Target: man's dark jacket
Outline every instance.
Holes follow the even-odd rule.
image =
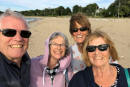
[[[95,82],[94,83],[94,78],[92,70],[92,67],[87,67],[86,69],[79,72],[74,75],[70,82],[68,87],[98,87],[100,86],[97,86]],[[120,71],[119,74],[119,79],[117,85],[117,87],[128,87],[128,86],[125,74],[124,69],[124,68],[117,64],[115,64],[113,65],[119,67]],[[130,68],[128,70],[130,75]]]
[[[30,77],[30,59],[27,53],[22,57],[22,60],[20,68],[16,65],[17,64],[10,61],[1,53],[0,54],[0,87],[29,87],[30,83],[30,79],[29,81]]]

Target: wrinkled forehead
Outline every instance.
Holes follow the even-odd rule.
[[[65,41],[63,37],[59,35],[54,37],[48,42],[53,43],[65,43]]]
[[[28,27],[25,20],[21,19],[22,18],[18,18],[11,16],[8,16],[1,18],[0,23],[0,28],[5,29],[5,28],[18,29],[26,29],[24,30],[28,29]]]

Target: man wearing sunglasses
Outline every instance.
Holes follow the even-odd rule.
[[[29,87],[30,82],[29,78],[30,68],[30,59],[27,53],[28,44],[29,40],[30,35],[31,37],[31,33],[28,29],[28,26],[22,15],[18,13],[12,11],[8,9],[0,17],[0,87]]]

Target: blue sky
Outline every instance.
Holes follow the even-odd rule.
[[[83,7],[84,7],[89,4],[92,3],[97,3],[100,8],[107,8],[110,4],[114,2],[116,0],[0,0],[0,11],[6,11],[4,10],[10,8],[12,10],[19,11],[26,10],[30,10],[39,9],[41,10],[45,8],[55,8],[59,6],[64,6],[65,8],[68,7],[72,8],[74,5],[79,5]]]

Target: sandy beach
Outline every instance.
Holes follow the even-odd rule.
[[[125,67],[130,67],[130,18],[128,19],[129,18],[112,19],[108,18],[110,19],[104,18],[89,18],[90,22],[91,22],[92,30],[98,29],[106,32],[111,37],[114,42],[118,52],[120,59],[119,63]],[[62,32],[66,35],[67,35],[68,39],[69,39],[70,45],[74,43],[73,39],[70,34],[69,31],[69,23],[70,17],[43,17],[42,19],[34,22],[32,22],[29,24],[30,28],[31,33],[32,31],[32,36],[31,36],[29,45],[28,52],[31,58],[44,54],[44,43],[48,36],[52,33],[57,31]]]

